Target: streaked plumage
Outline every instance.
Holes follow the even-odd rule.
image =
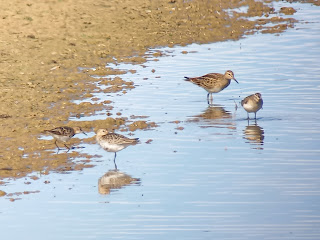
[[[115,153],[114,158],[114,162],[115,164],[116,154],[117,152],[122,150],[128,146],[137,144],[139,142],[139,138],[128,138],[122,135],[115,133],[109,133],[107,129],[99,129],[96,136],[96,140],[100,145],[103,149],[109,152],[113,152]]]
[[[263,101],[262,97],[260,93],[255,93],[255,94],[248,96],[241,101],[241,104],[243,107],[247,112],[248,120],[249,118],[249,113],[254,112],[255,114],[255,120],[256,118],[256,112],[260,110],[263,106]]]
[[[58,145],[57,146],[57,141],[63,142],[65,147],[70,150],[70,147],[66,145],[66,141],[67,143],[75,134],[79,133],[83,133],[86,135],[80,127],[76,127],[72,128],[73,127],[61,126],[63,127],[59,127],[49,130],[44,130],[44,132],[49,134],[53,136],[55,139],[55,144],[57,147],[59,151],[60,149]]]
[[[190,78],[191,77],[185,77],[187,82],[188,81],[189,81],[198,86],[203,88],[204,89],[208,92],[207,96],[208,104],[209,102],[209,95],[211,94],[211,103],[213,98],[212,93],[217,93],[228,87],[232,79],[236,81],[237,83],[239,82],[235,79],[234,74],[231,70],[226,70],[225,74],[215,73],[210,73],[203,76]]]

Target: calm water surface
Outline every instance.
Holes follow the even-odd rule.
[[[138,70],[135,74],[129,73],[121,77],[135,82],[136,88],[125,94],[95,94],[103,101],[107,99],[114,102],[113,113],[121,112],[123,116],[139,115],[148,116],[147,120],[156,122],[160,127],[146,131],[135,131],[134,135],[142,140],[142,144],[130,147],[118,153],[117,162],[120,173],[113,172],[113,154],[105,152],[97,145],[87,145],[79,151],[103,156],[93,158],[96,167],[68,174],[49,174],[27,186],[24,179],[13,181],[2,190],[10,192],[29,190],[41,190],[36,194],[24,195],[21,201],[10,202],[5,198],[1,198],[0,217],[1,239],[181,239],[320,239],[320,39],[320,8],[306,4],[292,4],[299,11],[294,15],[303,21],[279,36],[258,34],[239,41],[160,49],[167,54],[157,61],[149,61],[143,66],[121,64],[117,68]],[[239,83],[232,82],[228,88],[214,96],[214,104],[209,107],[206,102],[206,91],[182,80],[184,76],[197,76],[212,72],[224,72],[228,69],[233,70]],[[264,108],[257,113],[258,119],[247,121],[245,110],[235,107],[245,96],[261,91],[264,101]],[[133,183],[119,189],[109,189],[105,187],[111,178]],[[79,119],[79,121],[105,119],[105,111],[94,116]],[[151,144],[144,143],[151,138]],[[42,183],[50,180],[50,184]]]

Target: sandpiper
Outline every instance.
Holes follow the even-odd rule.
[[[190,78],[191,77],[185,77],[186,79],[184,80],[189,81],[198,86],[203,88],[208,92],[207,97],[208,105],[209,103],[209,96],[211,93],[211,103],[213,99],[212,93],[217,93],[228,87],[232,79],[236,81],[237,83],[239,82],[235,79],[234,74],[231,70],[226,70],[225,74],[215,73],[210,73],[203,76]]]
[[[64,146],[69,150],[70,150],[70,147],[66,145],[66,142],[70,140],[75,134],[80,133],[84,133],[86,136],[86,134],[80,127],[76,127],[72,128],[73,127],[61,126],[63,127],[58,127],[51,130],[44,130],[45,133],[49,133],[51,135],[55,138],[55,144],[57,147],[59,151],[60,149],[58,145],[57,146],[57,141],[63,142]]]
[[[113,152],[115,153],[114,157],[114,161],[115,167],[117,170],[117,166],[115,162],[116,157],[116,153],[131,145],[135,145],[139,142],[139,138],[128,138],[122,135],[115,133],[109,133],[107,129],[99,129],[96,136],[96,140],[100,145],[103,149],[109,152]]]
[[[256,112],[260,110],[261,109],[263,105],[263,101],[262,97],[260,93],[255,93],[255,94],[245,97],[241,102],[241,104],[243,107],[247,112],[248,119],[249,121],[249,113],[254,112],[255,114],[255,120],[256,118]]]

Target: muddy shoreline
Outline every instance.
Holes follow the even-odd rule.
[[[154,123],[128,116],[119,116],[110,114],[114,103],[110,101],[98,104],[84,103],[77,105],[71,100],[90,98],[93,91],[103,91],[97,87],[97,83],[113,86],[107,91],[128,91],[135,87],[133,82],[126,82],[121,79],[121,72],[105,67],[108,62],[132,62],[140,64],[146,61],[145,54],[149,48],[160,46],[186,45],[192,43],[205,43],[229,40],[236,40],[248,34],[260,33],[279,33],[293,27],[295,22],[294,17],[295,10],[287,3],[288,7],[276,10],[269,4],[251,0],[231,3],[226,3],[216,0],[210,2],[204,1],[161,1],[151,2],[146,0],[130,1],[96,1],[38,1],[22,2],[15,0],[9,2],[1,0],[3,8],[0,23],[3,30],[0,39],[0,51],[1,55],[0,68],[0,122],[1,126],[0,175],[3,184],[10,178],[23,177],[35,171],[48,174],[52,171],[61,171],[80,170],[86,167],[92,167],[89,154],[80,156],[76,151],[67,153],[55,154],[55,146],[52,141],[39,140],[42,130],[64,125],[73,126],[78,125],[88,132],[104,127],[133,131],[137,128],[145,128],[156,127]],[[106,110],[106,119],[92,122],[78,121],[74,123],[68,119],[73,116],[94,114],[98,110]],[[120,75],[117,79],[99,79],[91,77],[91,74],[105,76],[116,73]],[[71,161],[78,157],[84,160],[77,163]],[[75,138],[71,142],[76,145],[81,139]],[[248,8],[245,12],[238,11],[240,7]],[[93,68],[96,70],[79,70],[79,68]],[[94,139],[85,139],[84,141],[94,143]],[[318,1],[313,3],[319,5]]]

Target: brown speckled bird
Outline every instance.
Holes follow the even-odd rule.
[[[139,142],[139,138],[128,138],[122,135],[115,133],[109,133],[107,129],[99,129],[96,136],[96,140],[100,145],[103,149],[109,152],[113,152],[115,153],[114,158],[114,163],[117,169],[115,161],[116,157],[116,153],[131,145],[135,145]]]
[[[59,151],[60,149],[58,145],[57,146],[57,141],[63,142],[65,147],[69,150],[70,150],[70,147],[66,145],[66,142],[70,140],[75,134],[79,133],[83,133],[86,135],[80,127],[76,127],[72,128],[73,127],[61,126],[63,127],[59,127],[49,130],[44,130],[44,132],[49,134],[53,136],[55,139],[55,144],[57,147]]]
[[[245,97],[241,102],[241,104],[243,107],[247,112],[248,120],[249,118],[249,113],[254,112],[255,114],[255,120],[256,118],[256,112],[260,110],[261,109],[263,105],[263,101],[262,97],[260,93],[255,93],[255,94]]]
[[[208,92],[207,97],[208,105],[209,103],[209,96],[211,93],[211,104],[213,99],[212,93],[217,93],[228,87],[232,79],[236,81],[237,83],[239,82],[235,79],[234,74],[231,70],[226,70],[225,74],[215,73],[210,73],[203,76],[190,78],[192,77],[185,77],[186,79],[184,80],[189,81],[198,86],[203,88],[204,89]]]

